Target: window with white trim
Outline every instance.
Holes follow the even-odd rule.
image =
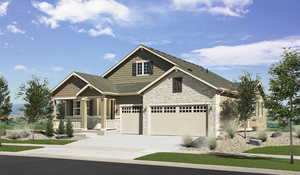
[[[207,112],[207,106],[205,105],[196,105],[198,106],[193,106],[193,112],[196,113]]]
[[[161,106],[152,106],[151,109],[151,113],[162,113],[163,111],[163,107]]]
[[[123,113],[141,113],[142,111],[142,106],[125,106],[121,107],[122,114]]]
[[[141,113],[142,111],[142,106],[132,106],[132,113]]]
[[[151,70],[150,63],[149,61],[137,61],[136,64],[136,75],[149,75],[150,73],[150,68]]]
[[[176,107],[174,106],[165,106],[164,109],[164,113],[176,113]]]
[[[192,111],[192,106],[180,106],[179,108],[179,112],[182,113],[191,113]]]
[[[80,101],[74,101],[73,104],[73,115],[80,115]]]

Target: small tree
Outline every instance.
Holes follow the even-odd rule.
[[[65,128],[64,122],[61,118],[60,120],[57,132],[59,133],[57,134],[65,134],[66,133]]]
[[[46,79],[42,80],[36,77],[33,77],[33,79],[28,81],[20,87],[20,90],[18,94],[19,97],[22,97],[25,102],[23,110],[28,123],[32,123],[36,122],[41,119],[49,118],[52,114],[51,101],[51,93],[48,87],[48,82]]]
[[[236,101],[237,105],[237,111],[239,115],[239,119],[242,123],[243,121],[244,129],[244,138],[248,137],[247,136],[246,134],[247,124],[247,120],[252,116],[254,111],[255,111],[256,103],[257,87],[259,83],[258,78],[255,79],[257,80],[253,80],[251,75],[249,74],[251,73],[245,73],[244,75],[240,77],[240,81],[238,87],[238,100]]]
[[[7,81],[2,77],[0,75],[0,120],[7,123],[8,125],[9,120],[9,116],[12,111],[12,103],[10,101],[10,97],[8,87]]]
[[[73,131],[74,133],[73,128],[73,126],[70,119],[67,120],[66,129],[66,133],[68,136],[69,137],[73,137]]]
[[[270,87],[269,89],[271,93],[267,98],[266,106],[269,110],[269,116],[272,118],[276,118],[280,120],[284,120],[289,122],[290,136],[290,162],[292,165],[294,161],[293,158],[293,146],[292,125],[292,121],[299,115],[299,111],[297,107],[298,101],[300,94],[300,53],[294,50],[290,49],[286,49],[283,54],[282,59],[279,63],[273,65],[270,70],[271,78],[269,83]]]
[[[237,106],[236,102],[230,99],[226,99],[228,100],[223,101],[221,105],[220,104],[221,108],[220,116],[223,123],[224,124],[228,123],[226,122],[231,122],[237,119],[238,113],[237,115],[236,107],[237,109],[236,104]]]
[[[44,133],[49,137],[50,137],[54,135],[53,122],[51,118],[47,120],[46,132]]]

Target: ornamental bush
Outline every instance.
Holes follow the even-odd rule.
[[[52,119],[48,119],[46,127],[45,135],[49,137],[52,137],[54,134],[53,124]]]
[[[60,120],[57,132],[59,134],[65,134],[66,133],[65,128],[64,122],[61,118]]]
[[[73,137],[73,131],[74,133],[73,129],[73,126],[70,120],[70,119],[67,120],[66,129],[66,133],[68,137]]]

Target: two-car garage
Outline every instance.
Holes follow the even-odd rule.
[[[181,135],[202,136],[206,136],[208,131],[207,116],[207,105],[200,105],[194,104],[196,105],[152,105],[147,109],[150,111],[145,111],[142,113],[142,106],[127,106],[121,107],[121,133],[136,134],[143,134],[143,123],[147,124],[149,128],[148,131],[150,135]],[[150,115],[151,116],[146,117],[141,114]],[[143,122],[143,118],[148,120],[147,122]]]

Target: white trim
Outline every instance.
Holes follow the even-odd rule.
[[[137,51],[142,48],[157,56],[170,63],[174,65],[178,65],[173,62],[158,54],[150,50],[142,45],[140,45],[132,51],[124,58],[120,61],[114,66],[108,70],[108,71],[103,74],[102,73],[102,77],[104,77],[116,68],[122,63],[126,60]]]
[[[51,90],[51,94],[52,93],[59,87],[63,84],[70,78],[74,75],[74,72],[73,72],[70,74],[62,81],[56,86]]]
[[[213,103],[211,102],[205,102],[201,103],[175,103],[165,104],[167,103],[161,104],[151,104],[147,105],[150,107],[157,106],[182,106],[197,105],[210,105]]]
[[[86,89],[91,86],[88,85],[87,83],[87,85],[83,87],[80,91],[76,93],[76,97]]]
[[[221,96],[218,94],[215,95],[216,103],[215,118],[215,132],[216,136],[219,136],[220,132],[220,119],[221,105],[220,107],[221,100]]]
[[[138,90],[138,94],[140,94],[150,87],[163,78],[173,71],[176,70],[182,71],[184,73],[196,79],[209,86],[215,89],[216,91],[218,88],[207,82],[197,77],[182,69],[178,67],[174,66],[174,67],[170,69],[161,76],[155,80],[139,91]]]
[[[56,100],[66,100],[77,99],[77,97],[54,97],[51,99]]]
[[[145,67],[145,63],[150,63],[150,61],[148,60],[139,60],[135,62],[136,64],[136,76],[149,76],[150,74],[151,73],[145,74],[144,70],[145,72],[144,65]],[[142,74],[138,74],[138,64],[141,63],[142,63]]]
[[[121,104],[123,105],[119,105],[119,107],[125,107],[138,106],[143,106],[143,104]]]

